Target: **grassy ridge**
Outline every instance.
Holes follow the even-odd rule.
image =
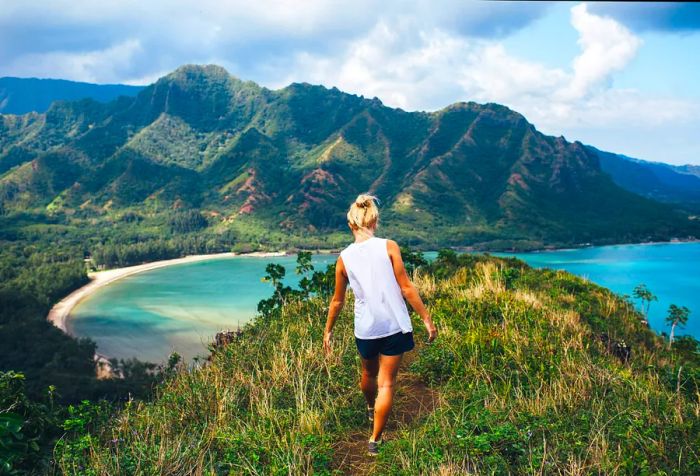
[[[356,360],[347,310],[341,320],[334,358],[326,360],[320,352],[322,323],[325,303],[317,298],[306,302],[293,302],[286,306],[271,320],[259,320],[245,328],[245,335],[215,356],[210,365],[192,372],[182,371],[163,387],[153,403],[138,402],[127,406],[113,422],[58,445],[56,457],[62,470],[69,474],[181,474],[192,471],[274,474],[321,472],[330,462],[332,437],[343,433],[346,426],[359,424],[362,415],[354,410],[362,407],[362,396],[355,390]],[[84,418],[91,419],[95,416],[90,411]]]
[[[408,372],[432,386],[439,402],[432,412],[388,434],[387,446],[366,472],[380,474],[524,474],[697,474],[700,469],[700,410],[697,354],[665,350],[662,340],[639,322],[641,317],[628,302],[598,286],[565,272],[533,269],[521,261],[481,255],[444,255],[435,263],[414,275],[441,332],[438,341],[417,351]],[[334,459],[334,449],[364,426],[363,398],[357,387],[359,362],[352,338],[350,305],[339,318],[333,357],[323,357],[321,341],[327,303],[324,297],[290,301],[247,326],[242,337],[214,356],[210,364],[193,372],[182,369],[160,388],[154,402],[133,402],[111,418],[89,405],[76,412],[76,429],[56,447],[55,457],[60,470],[67,474],[331,474],[344,471]],[[626,365],[609,353],[597,337],[602,331],[632,347],[634,356]],[[417,341],[424,338],[423,330],[416,325]]]
[[[414,371],[439,388],[442,404],[427,420],[401,434],[382,455],[380,466],[386,472],[412,474],[440,472],[444,474],[484,473],[585,474],[697,474],[700,437],[698,394],[673,392],[663,372],[674,364],[668,360],[659,339],[639,323],[639,314],[609,291],[565,272],[503,267],[493,260],[468,268],[460,268],[449,280],[424,279],[421,288],[431,299],[433,312],[443,331],[439,343],[424,350],[413,365]],[[596,326],[632,344],[635,356],[629,366],[607,353],[597,339]],[[686,381],[687,389],[697,389],[697,383]]]

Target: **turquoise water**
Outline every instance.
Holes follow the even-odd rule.
[[[69,324],[74,335],[92,338],[98,345],[98,352],[109,357],[125,358],[136,357],[142,360],[157,362],[164,361],[173,350],[187,359],[206,353],[206,346],[221,329],[235,329],[253,317],[259,300],[272,295],[272,285],[261,282],[267,263],[274,262],[284,265],[287,270],[286,285],[297,285],[299,277],[294,273],[296,256],[278,257],[231,257],[165,267],[129,276],[101,288],[78,304],[72,312]],[[331,255],[315,255],[311,262],[321,270],[337,258]]]
[[[687,307],[691,310],[687,326],[683,329],[676,328],[676,335],[688,334],[700,339],[700,242],[686,242],[684,243],[666,243],[635,245],[616,245],[575,249],[521,253],[491,253],[500,256],[516,256],[534,267],[548,267],[554,269],[563,269],[583,277],[608,288],[620,295],[626,294],[631,296],[635,287],[639,284],[644,283],[659,300],[652,302],[649,311],[649,324],[657,333],[670,332],[670,327],[664,323],[670,303]]]
[[[111,357],[125,358],[133,357],[156,362],[163,361],[174,349],[188,359],[205,353],[206,346],[217,331],[242,325],[254,315],[258,301],[271,295],[271,285],[261,282],[266,264],[274,261],[287,267],[287,284],[297,284],[298,278],[294,273],[296,256],[281,257],[232,257],[172,266],[133,275],[101,288],[78,305],[71,315],[70,326],[76,335],[90,337],[98,343],[98,352]],[[677,330],[678,334],[688,333],[700,339],[700,243],[674,243],[670,244],[622,245],[526,253],[491,253],[519,257],[533,266],[563,269],[585,277],[620,294],[631,294],[636,284],[645,283],[660,300],[650,307],[650,325],[658,332],[669,330],[663,321],[669,304],[686,305],[691,311],[687,328]],[[312,261],[319,269],[337,259],[332,255],[315,255]]]

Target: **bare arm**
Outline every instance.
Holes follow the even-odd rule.
[[[437,330],[428,311],[425,307],[423,302],[416,288],[411,281],[406,272],[398,244],[392,240],[387,240],[387,249],[393,268],[396,279],[400,287],[403,296],[420,316],[424,323],[429,334],[428,342],[432,342],[437,336]]]
[[[324,334],[324,348],[327,352],[331,352],[331,346],[332,330],[336,320],[343,307],[345,301],[346,289],[348,280],[345,268],[341,257],[339,257],[336,264],[335,279],[335,291],[330,303]]]

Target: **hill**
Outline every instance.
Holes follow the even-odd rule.
[[[272,246],[338,247],[342,240],[346,206],[359,192],[368,191],[381,197],[387,233],[424,248],[473,245],[485,248],[535,248],[543,246],[657,240],[700,235],[700,221],[673,206],[643,197],[620,188],[601,167],[598,154],[582,144],[540,134],[522,115],[496,104],[457,103],[435,112],[411,112],[385,107],[380,101],[308,84],[296,84],[274,91],[234,78],[218,66],[184,66],[132,96],[104,104],[91,100],[54,103],[45,114],[2,115],[0,125],[0,208],[5,216],[3,228],[13,236],[26,234],[26,221],[42,224],[48,230],[89,227],[102,243],[120,235],[123,242],[146,242],[163,237],[175,214],[200,214],[203,219],[194,217],[196,234],[249,247]]]
[[[680,346],[668,351],[661,338],[648,329],[631,303],[588,281],[565,272],[532,268],[520,260],[442,252],[437,261],[413,276],[441,333],[432,345],[423,344],[425,333],[414,318],[418,345],[400,373],[397,401],[386,444],[376,462],[364,456],[368,434],[362,394],[357,387],[359,362],[352,335],[352,308],[348,305],[339,318],[331,357],[322,354],[322,335],[329,289],[321,285],[312,296],[290,296],[272,302],[232,343],[217,350],[208,364],[195,370],[180,369],[159,389],[153,402],[131,402],[113,415],[103,407],[84,405],[74,411],[69,434],[59,442],[53,457],[64,474],[562,474],[699,474],[700,423],[697,396],[700,379],[697,340],[684,359]]]
[[[45,113],[52,103],[59,100],[72,101],[88,98],[102,102],[109,102],[120,96],[134,96],[144,87],[115,84],[111,85],[104,85],[64,80],[29,78],[3,77],[0,80],[0,114],[25,114],[31,112]]]
[[[599,156],[601,168],[604,172],[609,173],[616,184],[630,191],[649,198],[663,202],[672,203],[696,212],[700,211],[700,167],[691,165],[678,166],[659,162],[650,162],[632,158],[622,155],[605,152],[589,147]]]

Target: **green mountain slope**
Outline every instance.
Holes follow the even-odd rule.
[[[141,91],[137,96],[103,104],[90,100],[55,104],[44,114],[0,117],[0,207],[7,216],[28,211],[93,226],[110,222],[118,210],[138,211],[152,220],[174,208],[196,208],[209,217],[209,233],[232,230],[240,242],[286,240],[287,245],[304,243],[304,235],[331,236],[345,228],[344,213],[349,202],[359,193],[368,190],[381,198],[387,233],[423,246],[480,244],[495,247],[505,244],[522,247],[586,242],[601,243],[700,236],[700,222],[669,206],[619,188],[601,168],[596,153],[580,144],[542,135],[519,114],[496,104],[459,103],[432,113],[404,111],[383,106],[380,102],[318,86],[296,83],[275,92],[235,78],[218,66],[184,66]]]
[[[700,167],[688,164],[681,166],[657,162],[649,162],[603,151],[588,147],[598,155],[602,170],[610,174],[613,180],[620,186],[635,193],[663,202],[674,203],[695,212],[700,211]]]

